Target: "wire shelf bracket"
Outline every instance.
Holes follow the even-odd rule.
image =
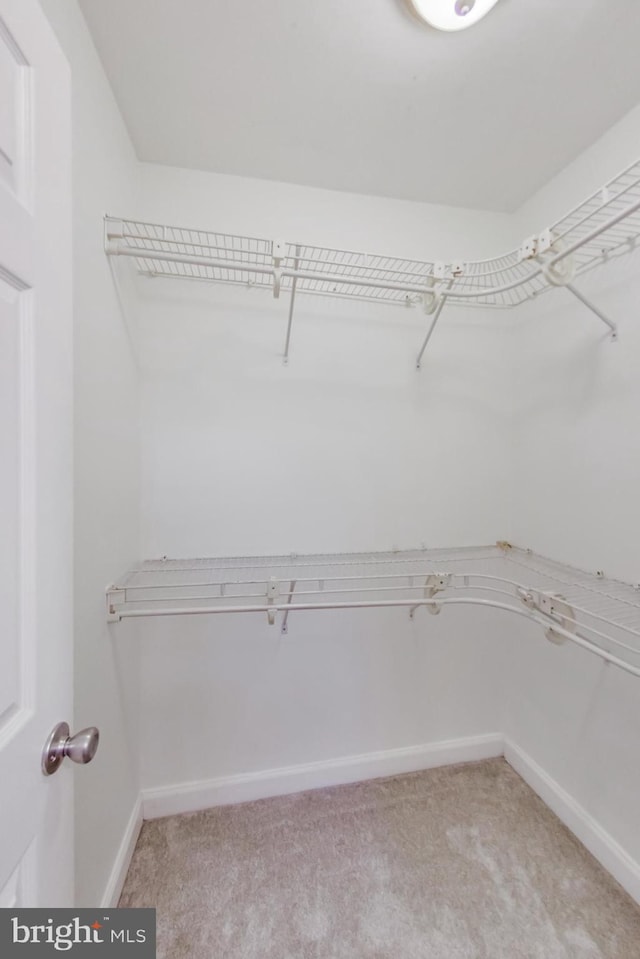
[[[537,237],[529,238],[523,245],[521,252],[523,258],[533,259],[541,264],[544,276],[553,287],[565,287],[576,298],[600,319],[609,328],[612,340],[617,339],[617,325],[607,316],[588,298],[578,289],[572,281],[575,275],[575,262],[572,253],[561,250],[551,259],[546,259],[545,254],[554,252],[555,243],[550,230],[546,230]]]

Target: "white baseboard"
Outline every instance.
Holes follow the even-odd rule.
[[[384,751],[263,771],[184,783],[144,790],[133,810],[117,855],[101,905],[108,908],[117,906],[143,820],[292,793],[326,786],[343,784],[453,764],[502,756],[637,903],[640,903],[640,864],[565,790],[540,766],[519,747],[501,734],[495,733]]]
[[[439,766],[484,759],[503,755],[505,738],[500,734],[488,734],[447,741],[390,750],[246,774],[235,775],[142,790],[142,806],[144,819],[151,819],[180,813],[191,812],[225,804],[232,804],[330,786],[422,770]]]
[[[630,856],[624,849],[586,810],[530,757],[520,748],[507,739],[504,745],[504,757],[512,767],[604,867],[620,884],[636,902],[640,903],[640,864]]]
[[[138,838],[143,822],[143,813],[142,798],[138,797],[128,822],[112,868],[100,906],[108,909],[117,907]]]

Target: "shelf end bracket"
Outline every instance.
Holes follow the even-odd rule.
[[[124,238],[124,230],[122,221],[109,216],[104,216],[104,249],[106,254],[111,256],[120,254],[120,248],[119,241]]]
[[[125,602],[126,594],[126,590],[122,588],[111,585],[106,588],[107,622],[111,623],[116,622],[121,622],[121,616],[120,611]]]

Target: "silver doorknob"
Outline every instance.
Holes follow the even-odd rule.
[[[56,772],[66,757],[76,763],[83,764],[89,763],[95,756],[99,742],[99,730],[94,727],[85,728],[71,738],[69,726],[65,721],[56,725],[47,740],[42,755],[42,770],[45,775],[51,775]]]

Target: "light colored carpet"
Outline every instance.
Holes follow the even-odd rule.
[[[504,761],[497,759],[216,809],[144,823],[120,903],[121,907],[157,906],[159,959],[640,959],[640,909]]]

